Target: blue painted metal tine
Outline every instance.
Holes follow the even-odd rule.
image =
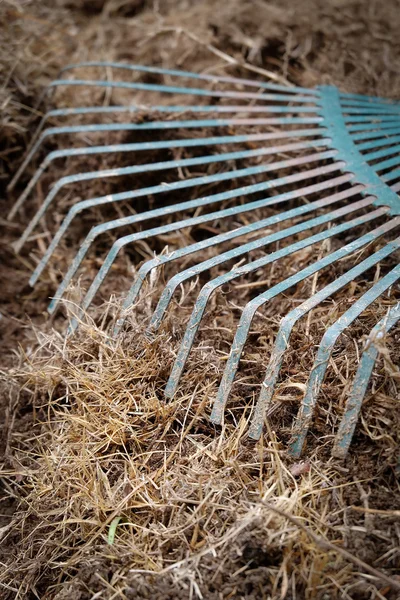
[[[43,257],[40,261],[30,279],[30,284],[34,285],[64,234],[68,228],[75,216],[85,209],[99,206],[124,200],[131,199],[178,189],[183,189],[218,181],[223,181],[252,174],[270,172],[277,168],[284,168],[320,160],[321,154],[310,155],[249,168],[229,171],[213,175],[177,181],[168,185],[162,184],[132,191],[109,195],[80,202],[71,207]],[[136,215],[117,220],[120,227],[127,224],[131,224],[157,216],[163,216],[190,208],[196,208],[224,200],[230,198],[239,196],[241,192],[252,193],[253,186],[244,186],[230,192],[226,195],[215,194],[149,211]],[[41,208],[43,214],[53,197],[49,196]],[[257,191],[268,189],[269,183],[260,183]],[[30,232],[25,231],[19,242],[23,244]],[[32,220],[30,226],[32,231]],[[38,221],[36,212],[36,222]]]
[[[328,228],[321,232],[298,241],[254,261],[232,270],[210,281],[203,286],[197,298],[169,378],[165,390],[165,397],[172,398],[176,391],[180,379],[209,300],[213,292],[223,285],[243,275],[267,265],[283,257],[294,253],[299,250],[319,242],[331,236],[331,229]],[[334,219],[372,204],[373,198],[367,198],[321,216],[272,234],[263,239],[264,245],[289,237],[299,232],[310,229],[324,223],[328,223]],[[194,275],[196,271],[196,266],[192,270]],[[212,264],[212,259],[208,262]],[[178,279],[179,275],[174,278]]]
[[[400,163],[400,155],[377,163],[370,166],[373,171],[379,172],[392,167],[397,167]]]
[[[365,310],[397,281],[400,279],[400,263],[375,284],[365,293],[327,330],[322,339],[317,354],[307,385],[306,392],[299,411],[289,446],[289,453],[295,457],[299,457],[302,451],[304,444],[311,422],[319,392],[325,375],[334,346],[338,338],[345,329]],[[399,239],[398,248],[400,243],[400,237]]]
[[[312,89],[288,85],[288,86],[265,82],[254,79],[240,78],[236,77],[207,74],[174,69],[174,70],[157,67],[115,62],[97,61],[90,61],[67,65],[67,66],[60,70],[60,74],[79,68],[86,67],[108,67],[140,72],[181,77],[217,83],[230,83],[271,90],[282,91],[289,93],[296,93],[300,92],[312,96],[319,96],[319,89]]]
[[[396,127],[392,128],[382,131],[383,130],[376,131],[362,132],[357,134],[351,134],[352,141],[358,141],[366,139],[373,139],[377,138],[386,139],[390,139],[390,136],[400,133],[400,124]],[[356,145],[359,147],[359,144]]]
[[[101,132],[105,133],[118,131],[166,130],[184,128],[184,129],[241,126],[252,126],[285,124],[286,117],[248,118],[234,117],[236,118],[202,119],[198,119],[155,121],[140,123],[119,122],[115,123],[103,123],[72,125],[67,125],[47,128],[41,135],[35,145],[30,151],[24,164],[27,165],[32,158],[38,151],[42,143],[49,137],[59,135]],[[295,112],[315,113],[315,109],[293,109],[286,107],[271,107],[277,108],[276,112],[297,113]],[[151,109],[157,110],[156,106]],[[269,112],[275,112],[273,109]]]
[[[70,148],[50,152],[42,162],[13,206],[7,218],[11,220],[25,201],[31,191],[50,164],[56,159],[88,155],[157,150],[162,149],[198,147],[210,145],[240,143],[297,137],[307,137],[319,135],[323,135],[324,130],[312,129],[307,130],[299,130],[290,132],[286,131],[281,131],[272,133],[218,136],[199,138],[170,140],[149,142],[143,142],[124,144],[118,144],[98,146],[74,148]]]
[[[15,186],[24,171],[34,155],[39,149],[42,142],[48,135],[42,136],[40,142],[36,142],[46,123],[53,117],[60,117],[91,114],[103,114],[126,113],[134,114],[139,111],[145,111],[150,114],[152,111],[171,113],[242,113],[297,112],[301,110],[300,108],[293,108],[282,106],[270,106],[266,105],[262,106],[230,105],[201,105],[197,106],[191,105],[167,105],[151,106],[138,104],[136,105],[105,106],[99,107],[94,106],[58,109],[50,110],[43,116],[29,144],[23,161],[8,185],[6,190],[11,191]],[[303,112],[312,112],[312,107],[306,107]]]
[[[392,186],[393,191],[399,192],[400,190],[400,182],[398,182]]]
[[[19,240],[15,245],[15,249],[19,251],[58,193],[65,185],[98,178],[113,177],[123,175],[177,168],[187,166],[202,164],[208,164],[257,156],[265,156],[293,150],[310,149],[321,146],[327,146],[327,139],[313,142],[301,142],[266,148],[260,148],[232,153],[215,154],[195,158],[149,163],[116,169],[109,169],[102,171],[94,171],[67,176],[58,180],[47,195]],[[148,193],[156,193],[173,189],[174,184],[170,184],[167,189],[165,183],[157,186],[152,186],[153,190],[143,188]],[[196,178],[186,180],[184,184],[179,183],[179,189],[193,186]],[[212,181],[212,176],[202,176],[201,184],[206,184]],[[233,175],[239,171],[231,170]],[[111,202],[110,195],[107,202]],[[92,205],[99,205],[98,201]],[[218,181],[220,176],[213,180]]]
[[[82,305],[83,311],[89,306],[117,256],[119,252],[124,246],[146,238],[207,222],[211,220],[245,212],[248,208],[243,205],[239,205],[224,210],[186,219],[182,221],[161,226],[142,232],[135,233],[116,240],[109,252],[86,295]],[[211,196],[206,199],[207,203],[212,203],[209,199],[213,198],[212,202],[220,201],[239,196],[246,192],[250,194],[275,188],[292,182],[301,181],[317,175],[321,175],[341,169],[338,162],[324,167],[319,167],[310,171],[296,173],[289,176],[267,181]],[[81,246],[63,281],[60,285],[48,309],[52,313],[94,240],[102,233],[135,222],[141,215],[133,215],[94,227],[90,232]],[[305,189],[290,192],[274,198],[275,203],[281,201],[300,197]],[[160,210],[162,214],[178,212],[177,205],[172,205]],[[332,179],[319,184],[314,190],[322,190],[332,186]],[[271,197],[254,203],[254,208],[264,206],[271,201]],[[193,205],[200,205],[200,200],[193,200]]]
[[[284,354],[288,346],[292,329],[297,322],[311,310],[366,271],[400,248],[400,238],[397,238],[367,258],[312,296],[298,307],[291,311],[282,319],[265,377],[252,419],[248,437],[257,440],[261,437],[264,417],[270,405],[274,391],[275,385],[278,378]],[[395,223],[397,227],[400,223],[400,218],[395,218],[389,224]]]
[[[372,117],[371,115],[366,115],[364,116],[345,116],[343,117],[346,124],[350,124],[365,123],[369,125],[372,124],[382,123],[393,122],[394,124],[399,121],[399,118],[394,115],[377,115]]]
[[[231,90],[227,91],[209,90],[205,88],[200,88],[173,86],[158,84],[150,84],[138,82],[113,81],[101,80],[67,79],[59,79],[53,81],[48,85],[48,89],[60,87],[73,86],[102,87],[110,89],[128,89],[136,91],[141,91],[160,92],[170,94],[177,94],[216,98],[225,98],[251,100],[280,102],[317,103],[319,98],[301,95],[277,94],[254,93],[248,92],[240,92]]]
[[[345,93],[341,92],[340,94],[340,98],[342,102],[347,101],[349,102],[353,100],[358,101],[367,101],[371,103],[377,102],[385,104],[394,105],[399,104],[399,101],[380,97],[376,96],[367,96],[360,94]]]
[[[382,106],[377,107],[377,106],[366,108],[357,107],[359,108],[351,107],[346,107],[341,103],[343,114],[347,116],[350,115],[368,115],[372,121],[375,116],[386,115],[391,115],[394,117],[400,117],[400,107],[389,107],[385,108]]]
[[[154,269],[172,261],[216,245],[259,230],[273,224],[280,223],[287,219],[303,215],[322,207],[329,206],[334,203],[363,192],[365,186],[354,186],[323,199],[308,203],[296,208],[227,232],[174,251],[169,254],[157,256],[143,264],[124,301],[122,312],[114,328],[113,335],[117,335],[121,329],[126,319],[126,311],[131,308],[139,294],[147,275]],[[152,332],[156,331],[159,327],[177,286],[194,275],[192,269],[188,269],[177,276],[179,280],[175,285],[171,280],[164,289],[163,293],[165,301],[160,300],[152,317],[151,326]],[[225,261],[248,252],[247,245],[234,250],[235,254],[226,258],[226,253],[215,256],[212,267]],[[337,186],[349,181],[349,174],[332,180],[333,185]],[[203,262],[200,266],[202,271],[210,268]],[[276,205],[275,198],[272,203]]]
[[[390,137],[381,137],[372,141],[365,142],[357,144],[357,150],[362,151],[369,150],[375,148],[381,148],[400,142],[400,135],[396,136]]]
[[[398,127],[398,119],[389,122],[377,123],[373,122],[362,124],[347,125],[347,131],[351,134],[358,132],[362,132],[367,133],[369,132],[380,131],[384,134],[388,130]]]
[[[355,377],[350,394],[347,400],[344,413],[339,426],[332,453],[336,458],[345,458],[348,452],[349,446],[353,437],[364,397],[366,393],[372,373],[379,351],[379,347],[376,342],[381,341],[384,337],[400,320],[400,302],[390,308],[384,318],[380,320],[370,333],[366,342]]]
[[[400,152],[400,145],[396,145],[398,146],[391,146],[391,147],[376,151],[363,154],[364,159],[369,162],[370,161],[375,160],[379,158],[383,158]]]
[[[341,104],[344,108],[349,107],[365,106],[366,107],[372,106],[385,107],[391,108],[391,107],[395,108],[400,107],[400,103],[395,100],[387,102],[384,101],[386,99],[382,99],[383,101],[371,101],[370,96],[365,96],[361,99],[357,100],[343,98],[343,94],[339,93],[340,100]]]
[[[340,104],[338,90],[332,86],[321,86],[321,96],[320,100],[321,106],[320,114],[323,116],[328,135],[331,140],[331,146],[338,150],[338,156],[346,157],[346,170],[353,173],[358,183],[362,183],[376,196],[375,205],[378,206],[385,205],[390,207],[392,215],[400,213],[399,197],[395,192],[382,181],[375,171],[377,169],[371,169],[367,163],[368,155],[363,155],[358,149],[354,141],[349,134]]]
[[[400,178],[400,169],[394,169],[394,170],[387,173],[383,175],[381,175],[381,179],[387,183],[394,180],[398,178]],[[392,188],[393,190],[393,185]]]
[[[283,280],[249,302],[244,308],[237,329],[228,359],[213,407],[211,418],[212,422],[218,424],[222,422],[224,410],[233,384],[243,350],[247,341],[253,319],[259,308],[286,290],[326,267],[351,254],[400,224],[400,218],[387,223],[383,226],[379,227],[308,266],[289,277]],[[344,224],[335,227],[330,230],[332,236],[339,232],[376,219],[387,213],[387,209],[382,207],[374,211]]]

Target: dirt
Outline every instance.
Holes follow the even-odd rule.
[[[0,510],[3,597],[31,599],[148,598],[311,598],[395,599],[396,592],[354,568],[337,555],[315,547],[303,532],[292,533],[290,522],[280,521],[255,504],[261,483],[291,464],[284,451],[299,396],[295,387],[278,390],[284,401],[271,423],[277,432],[262,459],[251,444],[238,440],[217,448],[218,429],[211,432],[205,417],[196,415],[204,395],[200,390],[187,414],[186,404],[163,408],[160,392],[184,327],[179,318],[190,313],[189,300],[170,314],[155,358],[147,346],[132,340],[141,329],[135,321],[127,335],[126,354],[114,366],[97,330],[87,333],[93,344],[69,348],[64,356],[52,331],[64,332],[65,319],[61,313],[50,321],[46,314],[47,301],[68,260],[80,228],[61,250],[57,266],[33,290],[27,282],[43,247],[40,243],[16,256],[11,245],[22,232],[34,207],[30,206],[11,224],[4,219],[25,181],[11,195],[5,190],[39,121],[37,111],[42,91],[63,64],[95,57],[203,71],[224,63],[225,55],[303,87],[331,82],[348,92],[400,98],[399,57],[400,2],[348,1],[213,2],[118,0],[20,1],[0,5],[0,64],[5,82],[1,91],[1,223],[0,319],[2,494]],[[363,408],[363,425],[357,429],[352,451],[345,464],[330,460],[330,449],[319,441],[338,425],[332,402],[342,404],[347,385],[333,371],[329,372],[307,450],[312,457],[310,474],[300,475],[296,485],[286,473],[274,492],[280,502],[284,498],[305,523],[367,563],[395,578],[399,571],[399,485],[395,470],[400,428],[398,407],[399,329],[395,328],[385,343],[385,362],[381,359]],[[234,440],[236,426],[261,380],[281,312],[263,314],[255,320],[250,344],[243,359],[248,379],[236,387],[226,427]],[[188,441],[166,475],[122,509],[123,523],[133,522],[137,530],[122,526],[113,547],[106,544],[106,524],[120,498],[114,490],[130,463],[143,479],[164,466],[164,451],[173,453],[187,415],[195,420]],[[66,456],[79,455],[81,431],[89,432],[99,445],[98,468],[108,475],[100,501],[72,496],[57,470],[65,467],[65,479],[74,485],[74,464],[65,465]],[[191,359],[182,397],[190,398],[191,378],[203,376],[212,394],[224,365],[220,355],[230,346],[231,333],[214,331],[215,349]],[[297,328],[283,371],[297,387],[306,382],[316,347],[305,328]],[[203,343],[216,324],[229,329],[240,314],[229,302],[244,304],[258,289],[248,290],[225,289],[218,297],[219,312],[210,317],[201,333]],[[107,403],[96,406],[97,385],[105,399],[117,405],[126,388],[140,404],[143,393],[156,407],[149,421],[120,412],[110,424]],[[393,290],[394,295],[358,322],[339,348],[350,356],[349,374],[355,371],[353,336],[360,340],[400,292]],[[107,299],[110,290],[117,294],[131,277],[130,264],[161,248],[143,248],[122,259],[102,298]],[[197,525],[187,526],[202,497],[195,477],[209,477],[216,509],[208,506]],[[51,419],[62,419],[69,401],[82,421],[91,410],[100,422],[80,428],[66,418],[64,439]],[[95,363],[104,351],[110,361],[114,385],[102,382]],[[208,448],[212,456],[189,470],[194,441]],[[279,304],[282,313],[310,291],[309,282]],[[320,338],[333,307],[326,305],[310,333]],[[94,373],[86,408],[78,403],[87,391],[87,373]],[[94,256],[81,285],[85,285],[101,259]],[[125,465],[109,462],[107,453],[120,453]],[[82,478],[83,491],[103,476]],[[216,545],[218,550],[201,556],[202,544]],[[50,232],[59,218],[58,209],[47,222]],[[38,203],[51,177],[35,192]],[[127,419],[124,431],[113,432],[123,417]],[[152,457],[144,468],[140,459],[142,451]],[[185,563],[180,570],[167,570],[174,561]],[[264,76],[237,68],[240,76]],[[237,526],[238,534],[218,545]],[[95,212],[87,217],[89,225],[100,216]],[[333,310],[346,308],[345,296]],[[383,272],[394,264],[394,259],[382,264]],[[296,369],[295,356],[301,356],[301,370]],[[299,488],[305,489],[307,500],[300,500]],[[78,520],[70,529],[63,519]],[[146,373],[139,383],[132,373]],[[257,511],[248,523],[248,510]]]

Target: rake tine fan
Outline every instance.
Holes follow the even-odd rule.
[[[28,208],[37,186],[48,180],[55,166],[78,158],[83,169],[55,180],[14,248],[19,252],[58,200],[80,183],[111,182],[151,174],[151,184],[75,201],[68,210],[31,277],[30,283],[34,286],[75,223],[90,210],[101,207],[118,208],[118,218],[95,224],[87,233],[48,307],[52,314],[98,240],[111,233],[114,240],[70,325],[71,333],[78,327],[80,314],[89,309],[119,255],[126,247],[145,242],[151,245],[171,233],[183,234],[186,230],[205,225],[215,233],[201,240],[184,244],[144,262],[138,270],[111,331],[115,338],[122,330],[127,317],[141,300],[141,292],[151,274],[165,265],[176,266],[177,272],[167,280],[146,330],[150,338],[158,332],[179,286],[219,267],[219,275],[208,280],[199,291],[164,392],[170,399],[177,391],[189,355],[213,294],[225,284],[278,264],[280,260],[327,240],[334,241],[336,249],[311,263],[293,270],[287,277],[275,282],[244,306],[214,403],[210,420],[221,425],[242,354],[257,311],[290,288],[374,244],[375,250],[282,317],[250,425],[249,436],[256,440],[261,437],[264,421],[274,410],[274,394],[294,326],[312,310],[400,249],[398,231],[400,222],[400,103],[381,98],[342,93],[332,86],[321,86],[313,90],[252,80],[119,63],[90,62],[67,66],[45,91],[56,103],[61,98],[95,97],[102,99],[102,90],[117,103],[110,105],[57,106],[43,116],[24,160],[8,188],[12,191],[49,142],[55,143],[67,136],[68,144],[47,153],[13,205],[9,218]],[[301,455],[332,352],[341,333],[400,279],[400,266],[396,266],[377,280],[327,329],[320,343],[292,433],[288,451],[295,457]],[[373,328],[364,349],[333,447],[334,456],[345,458],[378,353],[378,342],[400,319],[400,304],[396,304]],[[105,158],[129,157],[129,166],[86,170],[83,166]],[[86,73],[108,68],[112,79],[88,78]],[[101,143],[97,140],[118,134],[130,137],[128,142]],[[180,268],[182,259],[196,261],[193,266]],[[137,212],[140,198],[146,200],[146,210]],[[208,169],[207,174],[189,174],[198,167]],[[253,251],[262,249],[262,257],[251,259]],[[190,87],[180,84],[182,80],[195,81]],[[171,159],[171,151],[178,152],[178,158]]]

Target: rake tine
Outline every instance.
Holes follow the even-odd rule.
[[[326,267],[346,257],[375,240],[388,231],[400,225],[400,218],[393,220],[346,245],[280,282],[252,300],[245,306],[242,313],[224,372],[213,407],[211,419],[215,424],[221,424],[224,411],[235,377],[243,350],[247,340],[253,319],[259,308],[286,290]],[[387,213],[387,209],[383,207],[351,222],[352,227],[374,220]],[[330,229],[333,235],[337,232],[338,227]],[[340,224],[339,228],[344,227]]]
[[[341,103],[343,110],[344,115],[369,115],[370,117],[379,116],[384,114],[389,115],[400,115],[400,107],[377,105],[368,107],[361,107],[360,105],[357,107],[346,107]]]
[[[388,125],[389,123],[398,124],[398,119],[395,114],[391,115],[378,114],[375,116],[368,115],[356,116],[351,116],[343,117],[344,123],[349,124],[367,123],[370,127],[371,123],[371,118],[373,118],[374,124],[379,123]]]
[[[64,73],[77,68],[90,66],[109,67],[141,72],[177,76],[213,82],[222,82],[246,85],[260,89],[267,89],[279,91],[283,91],[289,94],[300,92],[312,101],[318,98],[319,94],[319,90],[309,90],[305,88],[285,86],[273,84],[269,84],[261,81],[229,77],[197,74],[185,71],[173,70],[135,65],[125,65],[121,63],[95,62],[87,62],[67,66],[59,72]],[[36,141],[46,122],[51,116],[64,116],[76,114],[122,112],[132,112],[137,110],[136,106],[129,107],[123,106],[118,106],[114,107],[82,107],[62,109],[56,109],[47,113],[42,119],[32,139],[28,149],[28,153]],[[29,162],[30,158],[26,157],[22,164],[14,176],[7,189],[12,190]],[[192,111],[201,109],[216,112],[223,112],[225,107],[209,106],[210,107],[192,107]],[[176,108],[181,112],[181,107],[169,107],[162,106],[158,107],[153,107],[155,110],[164,111],[170,110],[176,112]],[[263,112],[263,107],[245,107],[249,112]],[[227,107],[225,112],[236,112],[236,107]],[[183,105],[182,110],[188,110],[190,107]],[[284,106],[282,112],[285,112]]]
[[[174,205],[169,205],[165,207],[137,215],[121,218],[92,228],[88,235],[82,244],[71,266],[59,287],[54,298],[49,307],[49,311],[53,312],[57,304],[93,242],[100,234],[126,225],[130,225],[151,216],[171,214],[178,212],[185,208],[195,208],[235,198],[245,194],[250,194],[275,188],[289,183],[301,181],[311,177],[336,171],[343,167],[344,163],[334,163],[325,167],[321,167],[272,180],[235,189],[231,191],[215,194],[191,201]],[[222,217],[244,212],[242,204],[231,208],[196,217],[189,218],[177,223],[173,223],[151,229],[146,232],[140,232],[126,236],[117,240],[110,250],[88,293],[92,300],[94,296],[119,252],[124,246],[149,236],[164,234],[177,229],[192,226]],[[280,164],[296,161],[295,164],[302,164],[310,161],[310,157],[301,157],[292,161],[284,161]],[[271,202],[271,198],[266,198],[253,205],[254,208],[263,206]],[[286,194],[284,198],[296,198],[300,196],[301,191],[297,190]],[[273,170],[279,163],[272,163],[268,166]],[[325,182],[326,187],[330,186],[330,182]],[[275,200],[282,201],[279,196]]]
[[[126,192],[92,199],[80,202],[73,206],[69,211],[35,270],[30,279],[30,284],[34,285],[48,262],[58,244],[70,225],[73,219],[81,212],[85,209],[106,204],[139,197],[148,193],[154,194],[173,190],[174,183],[167,188],[162,184],[151,188],[143,188],[137,192]],[[196,208],[227,199],[217,194],[182,203],[148,211],[111,222],[107,226],[108,230],[124,226],[128,224],[130,225],[159,216],[164,216],[190,208]],[[194,179],[186,180],[186,184],[177,186],[180,189],[192,186]],[[90,235],[95,236],[90,238],[90,244],[102,231],[96,230],[96,234],[92,231]],[[249,193],[253,193],[247,185],[245,188],[240,188],[237,191],[243,190]],[[82,244],[85,246],[88,240]],[[178,163],[174,163],[175,168]],[[235,195],[230,197],[235,197],[239,194]],[[242,212],[239,206],[239,212]]]
[[[394,146],[384,149],[373,152],[363,154],[365,160],[370,161],[389,156],[400,151],[400,147],[399,145],[398,146]]]
[[[400,135],[390,137],[381,137],[378,139],[376,139],[372,142],[367,142],[357,145],[357,149],[360,151],[367,150],[375,148],[379,148],[391,145],[400,141]],[[369,157],[368,160],[372,160]]]
[[[374,171],[379,172],[392,167],[396,166],[400,164],[400,156],[398,156],[393,158],[374,164],[376,165],[371,165],[371,167]]]
[[[49,91],[53,88],[70,86],[75,87],[81,86],[123,89],[138,91],[160,92],[168,94],[189,95],[213,98],[222,98],[282,102],[298,102],[296,103],[318,102],[318,97],[313,97],[301,95],[257,93],[245,92],[240,92],[232,90],[226,91],[209,90],[204,88],[200,88],[173,86],[158,84],[150,84],[138,82],[113,81],[101,80],[67,79],[59,79],[51,82],[48,86]]]
[[[355,94],[339,92],[339,96],[342,104],[349,104],[353,102],[357,102],[358,103],[362,102],[370,104],[373,104],[377,102],[381,104],[395,105],[399,105],[399,101],[375,96],[367,96],[360,94]]]
[[[385,139],[386,136],[391,136],[400,133],[400,126],[395,127],[382,130],[374,131],[370,131],[358,133],[351,134],[351,138],[355,141],[360,141],[365,139],[369,139],[380,138]],[[357,149],[361,146],[357,145]]]
[[[174,69],[174,70],[157,67],[152,67],[134,64],[98,61],[87,61],[68,65],[60,70],[60,75],[68,71],[84,67],[108,67],[125,70],[157,74],[187,78],[206,81],[214,83],[230,83],[271,90],[282,91],[289,93],[296,93],[300,92],[311,96],[318,96],[320,92],[316,89],[312,89],[294,86],[290,84],[287,86],[270,83],[253,79],[240,78],[236,77],[206,74]]]
[[[397,127],[398,125],[398,119],[394,119],[392,122],[388,122],[380,123],[373,122],[364,124],[356,124],[347,126],[347,131],[352,138],[353,134],[358,132],[367,134],[371,132],[380,131],[384,134],[387,131]]]
[[[400,169],[396,169],[392,171],[383,175],[381,175],[382,180],[386,182],[386,183],[394,180],[400,177]],[[394,191],[398,191],[393,188],[396,186],[391,186]]]
[[[198,296],[189,321],[169,378],[165,390],[166,398],[172,398],[175,393],[189,354],[209,300],[213,292],[223,285],[243,275],[265,266],[283,257],[287,256],[321,241],[331,236],[331,229],[327,229],[322,232],[310,236],[252,262],[232,270],[210,281],[204,285]],[[328,223],[334,219],[372,204],[373,198],[366,198],[325,215],[279,231],[264,238],[264,245],[282,239],[324,223]],[[342,225],[344,229],[353,227],[346,223]]]
[[[363,399],[366,393],[375,363],[379,353],[379,349],[376,344],[377,340],[381,340],[400,319],[400,302],[389,309],[386,316],[373,328],[369,335],[362,354],[350,394],[347,400],[345,410],[339,426],[332,452],[333,456],[344,459],[348,452],[349,446],[353,437],[361,408]]]
[[[28,146],[25,158],[7,187],[8,192],[13,189],[29,163],[40,147],[45,138],[49,136],[47,129],[36,144],[36,142],[46,123],[53,117],[61,117],[78,115],[97,114],[109,114],[126,113],[133,114],[140,111],[153,112],[153,111],[171,113],[230,113],[245,113],[296,112],[313,112],[312,107],[305,107],[302,109],[297,107],[265,106],[225,105],[226,106],[206,105],[201,105],[197,106],[191,105],[166,105],[152,106],[138,104],[134,105],[122,105],[99,107],[96,106],[56,109],[48,111],[42,118]]]
[[[295,309],[290,312],[282,319],[264,381],[262,385],[260,396],[256,405],[249,432],[249,437],[255,440],[260,439],[265,414],[268,409],[271,402],[276,382],[278,378],[283,356],[288,346],[291,332],[297,321],[330,296],[352,281],[358,276],[363,273],[400,248],[400,238],[397,238],[335,280],[310,298]],[[400,219],[397,218],[392,221],[398,226]]]
[[[149,142],[143,142],[124,144],[118,144],[88,147],[70,148],[50,152],[42,162],[9,213],[8,218],[9,220],[13,218],[18,210],[26,200],[31,191],[50,164],[57,159],[64,158],[88,155],[157,150],[162,149],[183,148],[222,144],[241,143],[246,143],[256,141],[264,141],[272,139],[279,139],[289,137],[308,137],[321,134],[324,130],[312,129],[310,130],[299,130],[296,132],[283,132],[260,134],[217,136],[202,138],[183,139]]]
[[[308,381],[305,395],[295,425],[292,438],[289,445],[289,453],[295,457],[299,457],[302,451],[314,410],[317,399],[334,346],[341,333],[367,308],[395,283],[400,279],[400,265],[397,265],[358,300],[327,330],[323,337]]]
[[[144,123],[102,123],[60,126],[47,128],[40,136],[38,140],[30,150],[23,164],[25,168],[37,152],[44,141],[51,136],[99,132],[128,131],[155,130],[166,130],[182,128],[186,129],[197,128],[225,127],[236,126],[252,126],[284,124],[292,124],[292,117],[246,118],[236,118],[231,119],[221,118],[217,119],[152,121]],[[284,113],[315,113],[316,111],[314,107],[294,108],[273,106],[275,107],[265,107],[263,111],[257,112]],[[236,113],[241,112],[245,112],[245,109],[238,107],[234,107],[229,111]],[[150,111],[159,111],[160,107],[148,107]],[[165,112],[172,112],[172,110],[168,111],[163,107]],[[186,112],[194,112],[187,109]],[[219,112],[217,109],[213,112]]]
[[[282,222],[287,219],[300,216],[319,208],[327,206],[356,194],[360,193],[364,190],[364,186],[356,186],[331,196],[299,207],[250,224],[192,245],[177,250],[168,255],[159,256],[145,263],[140,269],[137,276],[125,299],[122,309],[122,315],[118,320],[113,333],[114,337],[118,334],[126,318],[124,314],[134,303],[141,289],[147,275],[154,269],[172,261],[216,245],[225,241],[229,241],[246,234],[255,232],[270,225]],[[228,253],[221,254],[208,261],[203,262],[197,267],[185,270],[170,280],[165,288],[152,318],[148,331],[153,333],[158,329],[161,322],[176,289],[184,281],[204,270],[248,252],[251,248],[249,244],[239,247]],[[336,186],[349,181],[349,174],[334,179]],[[275,197],[272,205],[276,205]],[[211,266],[206,264],[212,262]]]
[[[147,330],[148,335],[153,335],[159,328],[174,294],[177,288],[186,281],[213,267],[246,253],[260,246],[264,246],[270,242],[271,235],[275,236],[277,234],[269,234],[268,236],[241,246],[209,259],[178,273],[169,280],[162,293]],[[299,216],[317,208],[330,205],[353,194],[351,189],[350,189],[315,202],[281,213],[272,217],[274,223],[282,223],[287,219]],[[308,227],[311,227],[315,219],[306,221]],[[287,230],[280,230],[286,239]]]
[[[49,207],[51,203],[62,188],[71,183],[109,177],[117,177],[123,175],[171,169],[188,166],[221,162],[259,156],[266,156],[292,150],[309,149],[327,145],[327,140],[317,140],[313,142],[302,142],[267,148],[261,148],[231,153],[215,154],[192,158],[151,163],[121,168],[75,174],[59,179],[48,194],[41,206],[25,230],[21,237],[15,245],[16,249],[20,250],[37,224]],[[152,193],[154,194],[170,190],[188,188],[198,184],[205,185],[212,182],[222,180],[224,176],[220,175],[203,176],[199,178],[194,178],[169,184],[161,184],[140,190],[132,191],[132,199]],[[83,201],[86,208],[117,201],[117,195],[107,195],[105,203],[98,198]],[[247,175],[242,168],[225,172],[239,177]],[[130,196],[124,196],[125,201]],[[263,172],[263,166],[260,171]],[[255,174],[248,172],[247,174]]]

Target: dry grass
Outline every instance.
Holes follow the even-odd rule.
[[[395,599],[399,582],[399,483],[394,474],[400,441],[398,328],[384,341],[350,457],[345,464],[330,459],[330,447],[357,364],[364,336],[400,295],[397,288],[380,300],[340,339],[324,383],[304,462],[295,465],[285,453],[287,439],[315,354],[315,348],[327,327],[370,286],[368,282],[393,266],[396,257],[381,264],[380,269],[346,288],[295,328],[275,396],[275,408],[264,439],[255,445],[246,438],[247,425],[281,316],[320,287],[349,268],[351,261],[343,261],[270,304],[256,316],[222,429],[211,426],[208,417],[241,309],[252,295],[291,270],[290,258],[215,295],[175,399],[166,404],[162,395],[194,297],[186,287],[171,308],[160,336],[151,345],[142,334],[152,310],[151,297],[158,297],[168,269],[146,289],[137,311],[131,314],[127,333],[116,343],[109,343],[105,328],[120,302],[103,305],[83,321],[77,337],[64,339],[64,319],[43,322],[44,303],[74,250],[66,242],[41,284],[33,292],[25,286],[37,252],[44,252],[40,237],[34,252],[15,259],[8,247],[22,224],[5,229],[4,289],[7,293],[2,322],[5,339],[1,380],[5,410],[2,520],[1,597],[44,600],[137,598],[274,599]],[[398,96],[398,5],[356,2],[259,3],[204,3],[72,2],[4,2],[1,8],[7,25],[0,53],[6,84],[2,91],[2,122],[6,142],[2,180],[6,183],[29,138],[37,118],[37,99],[42,88],[63,62],[98,57],[222,72],[230,62],[246,63],[261,76],[306,85],[331,81],[347,91]],[[124,255],[104,291],[105,298],[126,288],[132,278],[131,254]],[[334,240],[295,255],[301,267],[336,248]],[[89,256],[81,282],[84,287],[100,261]],[[135,256],[136,262],[152,255],[153,248],[142,246]],[[69,201],[63,197],[54,216],[56,222]],[[172,248],[184,242],[171,237],[161,240]],[[46,187],[36,189],[35,202],[40,201]],[[356,257],[357,262],[373,251],[371,246]],[[80,288],[71,290],[71,299],[78,301]],[[184,243],[193,241],[189,231]]]

